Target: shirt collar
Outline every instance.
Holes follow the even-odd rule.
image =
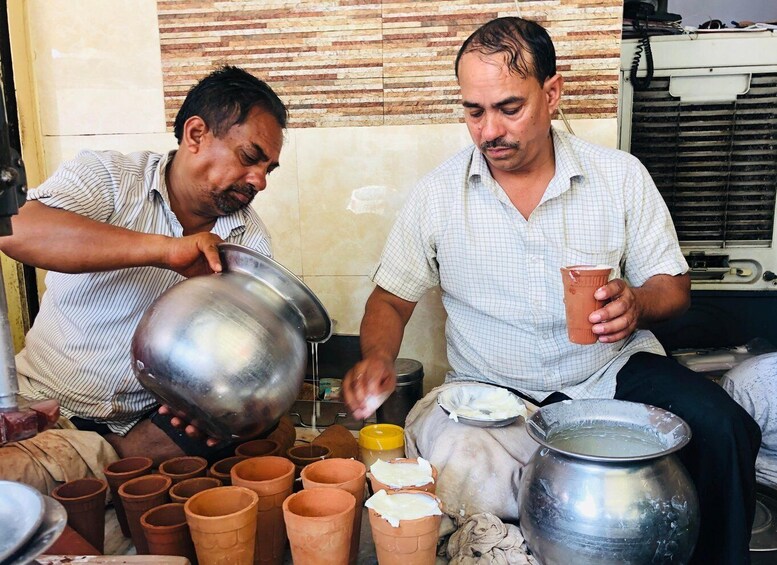
[[[542,201],[558,196],[570,188],[574,179],[584,177],[583,168],[578,157],[573,150],[570,143],[569,134],[551,126],[551,133],[554,145],[555,165],[555,173],[543,197]],[[477,185],[479,180],[485,187],[489,181],[495,190],[499,184],[494,180],[488,167],[487,161],[477,146],[473,146],[471,160],[468,173],[468,178],[471,184]]]
[[[159,195],[171,214],[169,194],[166,184],[166,169],[172,161],[177,150],[172,150],[161,157],[153,173],[156,178],[151,180],[148,184],[149,188],[148,194],[148,198],[153,200],[155,193]],[[246,231],[247,214],[247,210],[240,210],[227,216],[219,216],[216,220],[211,232],[226,240],[230,237],[239,235]]]

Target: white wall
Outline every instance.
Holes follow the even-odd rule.
[[[683,24],[687,26],[696,26],[711,19],[718,19],[725,23],[728,27],[732,27],[731,21],[777,22],[777,0],[742,0],[738,1],[724,0],[668,0],[668,12],[681,14]]]

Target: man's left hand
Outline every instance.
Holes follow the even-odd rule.
[[[183,429],[187,436],[194,438],[203,439],[208,447],[213,447],[219,444],[220,440],[210,437],[205,437],[204,433],[198,428],[189,422],[183,417],[181,415],[177,415],[172,408],[166,405],[162,405],[158,410],[160,414],[170,416],[170,421],[172,426],[181,429]]]
[[[589,316],[589,320],[593,325],[592,331],[598,335],[600,342],[609,343],[624,339],[630,335],[637,329],[640,316],[637,298],[632,288],[621,279],[614,279],[595,291],[594,296],[599,301],[609,301],[604,307],[595,311]]]

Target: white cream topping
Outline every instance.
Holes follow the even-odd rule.
[[[484,385],[470,385],[448,390],[442,393],[445,397],[441,398],[441,404],[448,410],[450,418],[458,422],[459,417],[480,420],[502,420],[519,416],[527,417],[526,407],[513,393],[499,387]]]
[[[394,527],[399,527],[400,520],[411,520],[429,516],[442,514],[439,504],[435,498],[423,494],[403,493],[388,494],[386,490],[380,490],[365,502],[365,507],[371,508]]]
[[[370,471],[373,477],[378,481],[390,487],[399,488],[425,485],[433,481],[432,470],[431,464],[426,460],[418,457],[417,462],[387,462],[379,459],[370,467]]]

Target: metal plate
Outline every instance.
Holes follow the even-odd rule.
[[[749,547],[751,551],[777,551],[777,490],[762,484],[758,484],[756,490],[756,506],[755,517],[752,529],[752,533]]]
[[[311,342],[324,342],[331,336],[332,328],[331,319],[323,305],[311,290],[295,275],[279,263],[249,248],[231,243],[219,243],[218,247],[225,271],[240,272],[254,277],[280,296],[299,314],[305,339]]]
[[[24,545],[38,528],[43,520],[44,514],[44,498],[38,491],[27,485],[12,481],[0,481],[0,562],[2,562]]]
[[[50,496],[43,496],[45,508],[42,523],[28,542],[6,561],[2,562],[2,565],[26,565],[43,553],[57,540],[67,524],[67,514],[64,506]]]
[[[508,390],[496,386],[479,383],[461,383],[460,385],[448,388],[440,393],[437,398],[437,402],[443,411],[450,416],[451,412],[455,412],[458,405],[464,406],[460,403],[463,397],[467,397],[461,393],[468,392],[487,392],[497,390],[506,393],[515,399],[519,406],[519,411],[515,414],[505,418],[489,418],[484,416],[484,418],[477,418],[467,417],[457,414],[456,419],[460,423],[476,427],[489,428],[505,427],[514,423],[522,416],[526,417],[526,408],[524,403],[519,397]]]

